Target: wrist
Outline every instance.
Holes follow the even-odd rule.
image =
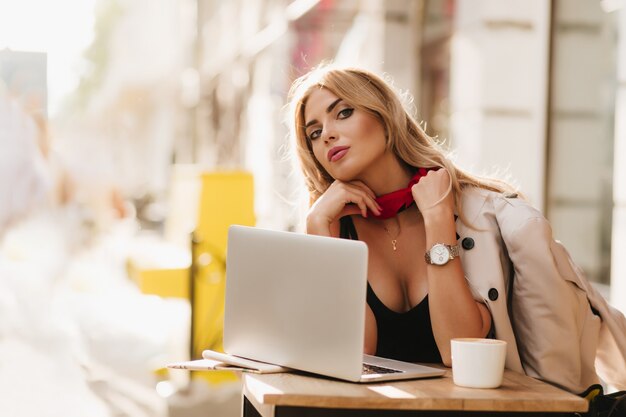
[[[452,210],[438,210],[438,213],[431,213],[428,216],[424,215],[424,223],[426,235],[426,239],[427,247],[429,247],[436,243],[441,243],[452,244],[456,242],[456,227],[454,213]]]
[[[442,205],[437,205],[427,210],[422,212],[422,214],[426,226],[431,225],[438,225],[445,224],[450,222],[454,222],[454,218],[455,216],[454,211],[451,207],[447,207]]]
[[[310,214],[306,219],[306,233],[309,234],[321,235],[326,236],[330,236],[330,221],[322,217]]]

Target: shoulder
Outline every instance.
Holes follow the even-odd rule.
[[[493,223],[495,215],[495,206],[494,202],[501,197],[500,193],[495,192],[481,188],[468,186],[462,190],[459,199],[459,210],[462,218],[471,227],[484,227],[488,223]]]
[[[521,196],[516,193],[501,193],[475,187],[467,187],[462,192],[460,201],[463,214],[466,220],[472,225],[478,227],[483,227],[489,224],[497,225],[503,233],[516,231],[530,224],[542,223],[547,225],[547,221],[542,213],[529,202]]]
[[[483,216],[488,215],[493,221],[500,235],[510,249],[526,247],[530,241],[535,242],[552,240],[552,229],[550,224],[541,211],[534,207],[530,202],[518,195],[507,193],[500,193],[481,190],[486,202],[483,207],[482,212]]]
[[[491,210],[499,212],[510,211],[516,211],[520,215],[525,215],[533,217],[543,217],[542,213],[529,202],[517,193],[511,192],[497,192],[476,187],[466,187],[461,193],[461,199],[464,215],[478,214],[476,212],[482,210]]]
[[[549,223],[542,212],[525,199],[518,196],[513,196],[505,194],[499,194],[493,198],[494,212],[499,226],[503,235],[515,236],[520,232],[528,229],[550,231],[550,227]]]

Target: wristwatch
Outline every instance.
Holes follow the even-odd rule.
[[[425,259],[428,264],[441,266],[447,264],[449,260],[451,260],[459,256],[459,244],[451,245],[439,243],[435,243],[425,254]]]

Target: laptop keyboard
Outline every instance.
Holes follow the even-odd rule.
[[[404,373],[404,371],[396,369],[369,364],[364,363],[362,373],[363,375],[378,374]]]

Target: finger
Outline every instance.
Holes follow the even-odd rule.
[[[382,207],[380,205],[376,200],[376,196],[374,192],[368,187],[363,183],[359,181],[353,181],[354,185],[360,190],[366,193],[367,196],[373,205],[374,206],[370,209],[377,214],[378,214],[382,211]],[[367,206],[370,206],[369,202]]]
[[[350,184],[355,186],[367,193],[372,199],[375,199],[376,197],[375,193],[364,183],[362,181],[356,180],[351,182],[350,183]]]
[[[446,178],[450,178],[450,175],[447,169],[443,168],[436,171],[435,171],[439,177],[446,179]]]
[[[348,215],[361,214],[361,211],[359,207],[355,204],[351,203],[344,206],[344,207],[340,213],[339,218],[343,217]]]
[[[358,207],[361,215],[365,218],[367,218],[367,205],[363,202],[365,201],[361,199],[355,203]]]
[[[344,204],[354,203],[361,207],[365,207],[363,214],[365,218],[366,216],[368,206],[372,212],[377,215],[381,214],[382,209],[375,199],[375,195],[372,190],[363,183],[359,181],[354,181],[349,183],[339,183],[338,185],[346,194],[346,200]]]
[[[364,203],[375,215],[379,215],[381,213],[382,209],[378,203],[376,202],[375,198],[371,197],[370,195],[359,190],[355,192],[359,193],[360,191],[361,199],[362,197]]]
[[[366,199],[365,201],[370,210],[377,215],[380,215],[382,211],[382,207],[373,199]]]
[[[353,188],[347,197],[346,204],[351,203],[356,204],[360,210],[360,212],[363,217],[367,217],[367,210],[368,206],[367,201],[371,201],[367,195],[362,191],[358,189]]]
[[[368,206],[366,202],[367,201],[367,197],[363,195],[361,195],[356,198],[356,203],[360,209],[361,211],[361,215],[366,218],[367,218],[367,212]]]

